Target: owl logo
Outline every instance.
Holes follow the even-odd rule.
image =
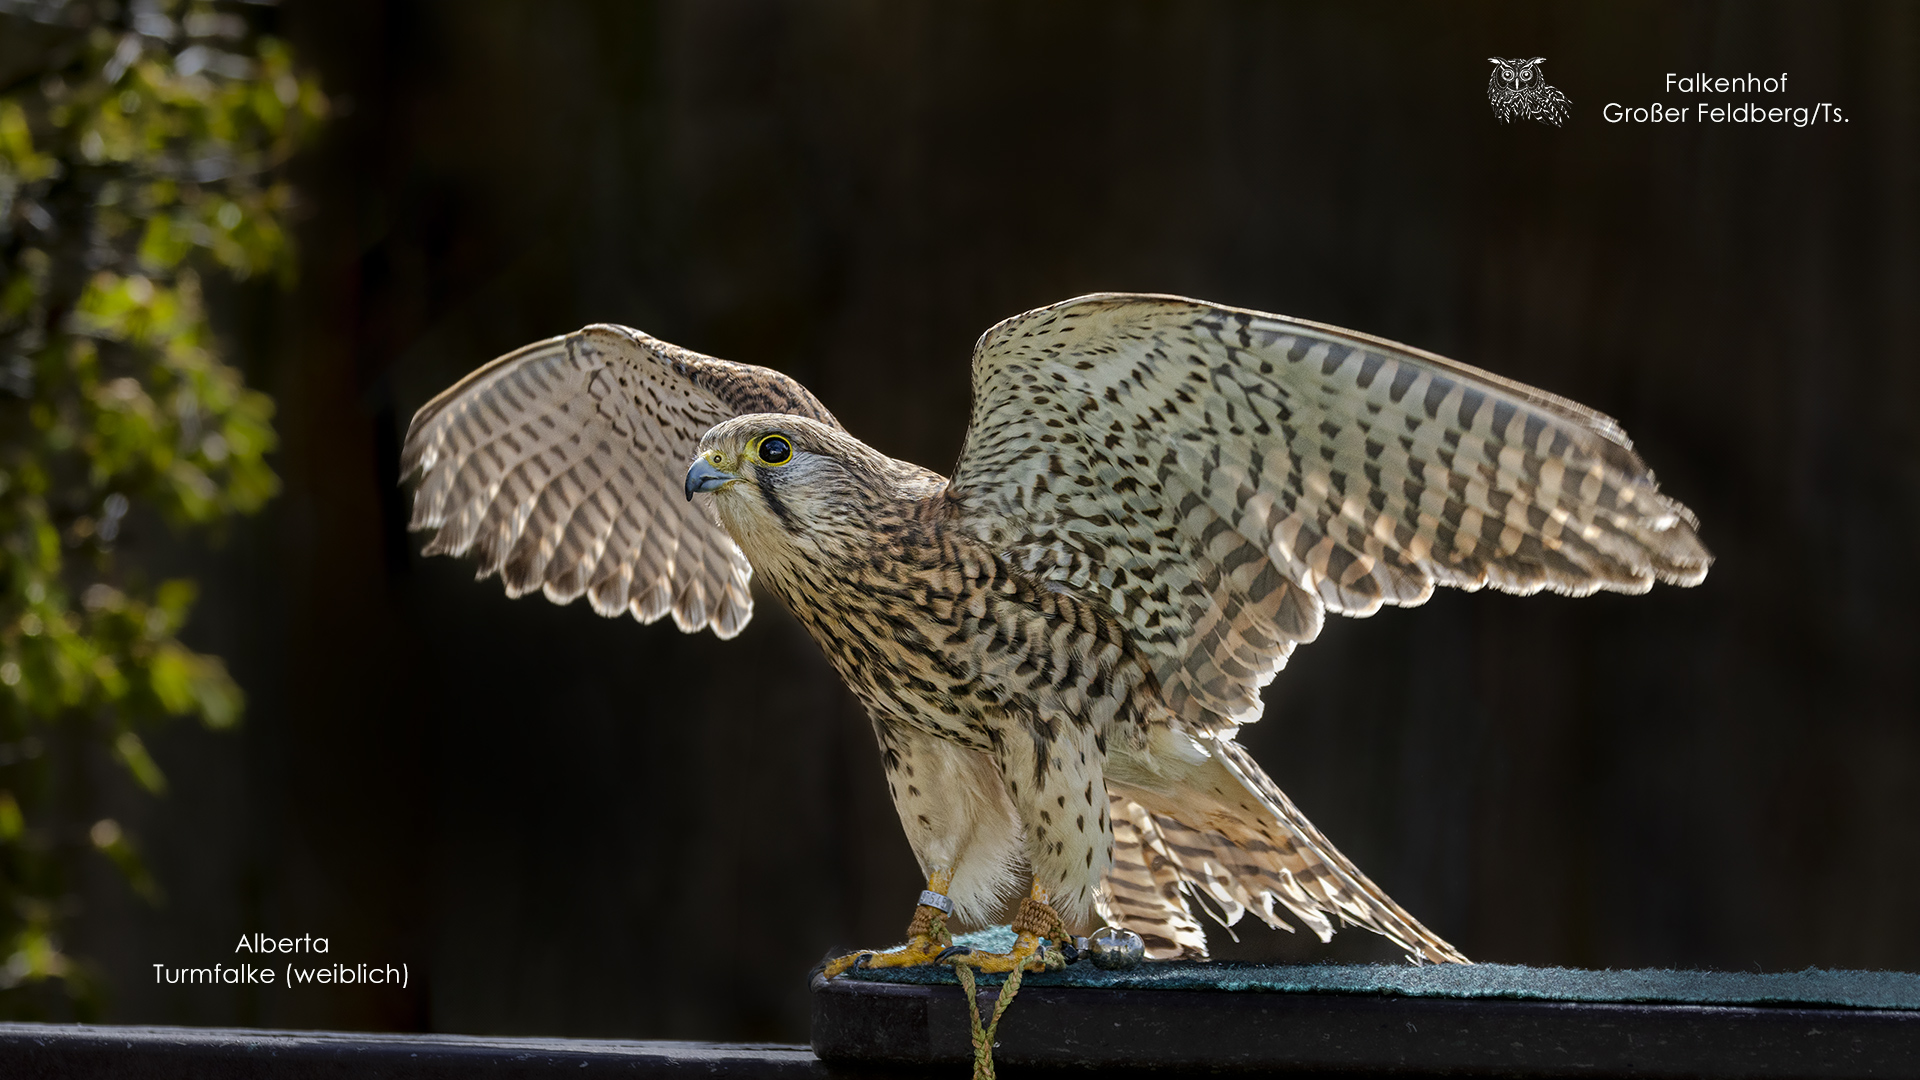
[[[1489,58],[1489,62],[1495,66],[1488,83],[1488,98],[1494,114],[1502,123],[1511,123],[1518,119],[1532,119],[1558,127],[1568,118],[1570,100],[1555,87],[1546,84],[1538,67],[1545,59],[1537,57],[1528,60]]]

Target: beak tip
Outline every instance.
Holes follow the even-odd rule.
[[[703,457],[694,461],[687,474],[685,486],[686,497],[690,501],[695,493],[715,490],[738,478],[732,474],[717,469]]]

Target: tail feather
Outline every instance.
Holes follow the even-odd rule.
[[[1154,928],[1184,922],[1198,930],[1190,902],[1204,896],[1217,909],[1216,918],[1229,927],[1250,911],[1269,926],[1292,931],[1285,915],[1291,915],[1324,941],[1331,940],[1336,916],[1341,924],[1364,927],[1388,938],[1418,961],[1468,963],[1467,958],[1394,902],[1315,828],[1241,746],[1229,739],[1210,739],[1207,758],[1180,770],[1177,779],[1161,773],[1150,786],[1110,782],[1116,829],[1115,866],[1109,880],[1134,884],[1155,875],[1154,855],[1164,858],[1151,898],[1143,890],[1109,889],[1130,899],[1126,915]],[[1131,833],[1143,838],[1131,851],[1119,843],[1122,801],[1139,810],[1126,813]],[[1179,879],[1178,888],[1159,884],[1171,875]],[[1182,941],[1182,955],[1192,955],[1194,949]]]
[[[1110,812],[1114,843],[1114,863],[1096,897],[1096,911],[1106,923],[1127,927],[1142,936],[1149,959],[1198,959],[1207,957],[1206,934],[1183,900],[1184,878],[1149,810],[1123,795],[1110,793]]]

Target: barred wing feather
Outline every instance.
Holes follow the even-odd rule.
[[[989,329],[974,352],[974,412],[951,489],[964,521],[1028,571],[1105,599],[1152,662],[1166,705],[1198,730],[1224,731],[1259,718],[1260,694],[1296,644],[1317,636],[1325,611],[1365,617],[1383,606],[1424,603],[1436,584],[1527,593],[1645,592],[1654,581],[1697,584],[1711,563],[1688,510],[1663,494],[1614,421],[1567,400],[1426,352],[1339,328],[1170,296],[1099,293],[1029,312]]]
[[[555,603],[568,603],[585,593],[596,612],[610,617],[627,611],[646,623],[670,614],[683,632],[711,629],[721,639],[735,636],[752,617],[749,562],[704,508],[683,498],[683,476],[704,432],[724,419],[753,412],[796,413],[838,427],[830,413],[796,381],[769,369],[722,361],[668,344],[626,327],[599,324],[517,350],[484,366],[422,407],[412,421],[403,449],[402,476],[421,474],[410,527],[433,532],[426,554],[475,554],[480,578],[499,572],[510,596],[540,590]]]

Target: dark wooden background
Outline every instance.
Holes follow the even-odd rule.
[[[1305,810],[1394,896],[1475,958],[1549,966],[1920,967],[1920,751],[1916,547],[1920,515],[1920,11],[1898,4],[1333,5],[1190,3],[522,3],[517,0],[289,0],[270,17],[348,110],[301,164],[303,272],[294,293],[242,288],[218,296],[230,350],[279,401],[286,494],[211,554],[140,540],[207,585],[190,640],[226,655],[252,702],[238,734],[178,728],[154,746],[175,784],[166,800],[115,794],[169,895],[149,909],[99,867],[74,945],[111,980],[113,1021],[613,1036],[804,1039],[804,972],[833,946],[897,941],[919,882],[883,788],[866,720],[792,621],[768,600],[732,643],[505,596],[459,561],[420,559],[396,476],[397,442],[413,409],[470,368],[521,343],[603,319],[800,377],[859,435],[887,453],[947,469],[962,441],[972,340],[998,318],[1089,290],[1163,290],[1324,320],[1424,346],[1574,398],[1619,418],[1720,559],[1702,588],[1579,600],[1445,593],[1421,609],[1335,623],[1279,678],[1246,741]],[[410,990],[156,988],[150,965],[212,964],[250,931],[329,936],[334,960],[409,963]],[[1600,106],[1660,99],[1665,72],[1791,73],[1789,104],[1837,103],[1852,123],[1805,128],[1606,125]],[[1484,97],[1489,56],[1535,56],[1574,104],[1566,129],[1495,124]],[[1312,960],[1390,957],[1354,932],[1327,947],[1250,926],[1223,954]]]

